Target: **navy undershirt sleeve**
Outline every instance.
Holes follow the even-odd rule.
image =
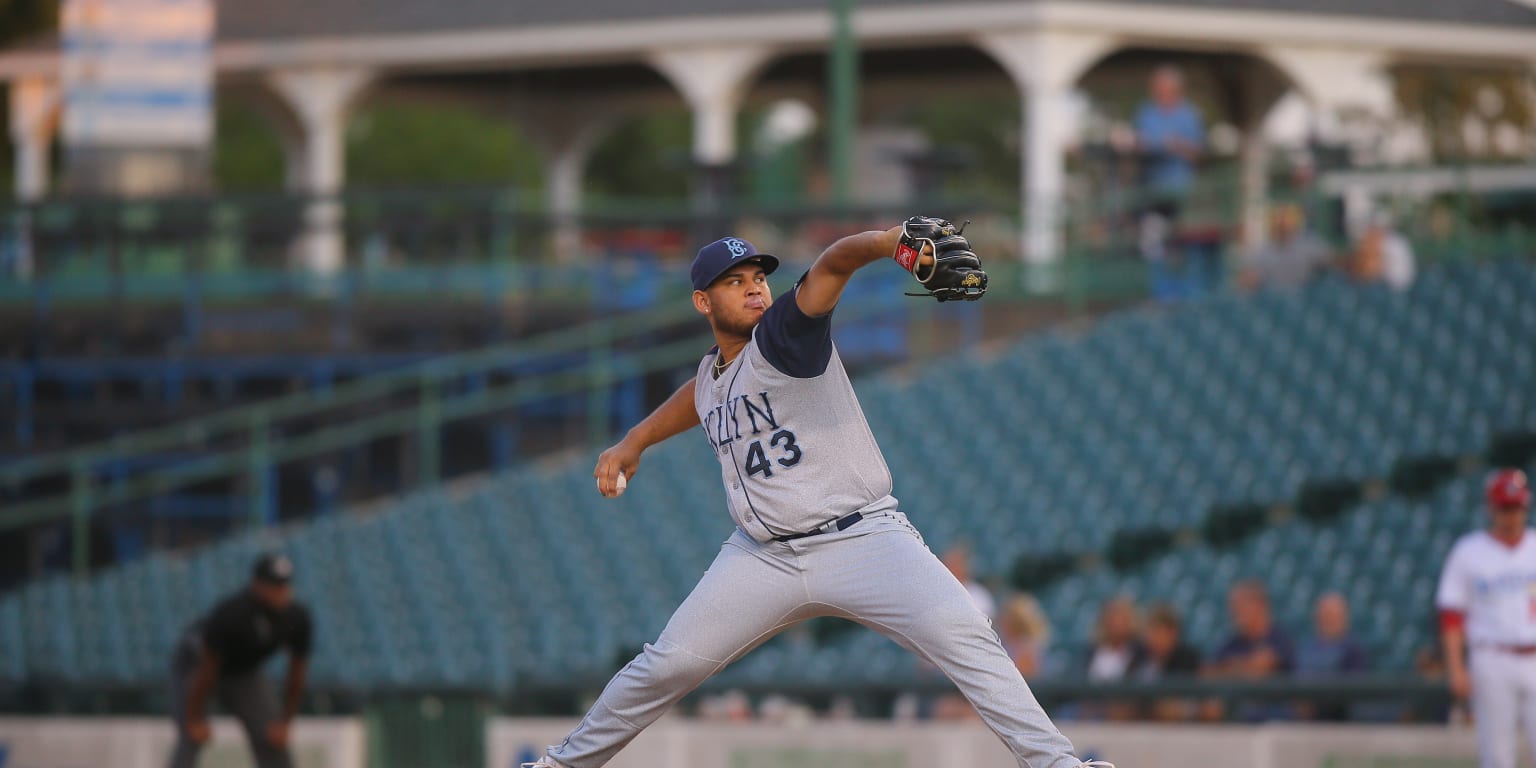
[[[761,318],[755,332],[759,348],[763,355],[774,368],[786,375],[797,378],[812,378],[822,375],[828,366],[832,354],[831,313],[818,317],[807,316],[798,306],[795,296],[796,289],[792,288],[778,297]]]

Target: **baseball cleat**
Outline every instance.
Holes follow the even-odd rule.
[[[550,757],[545,756],[534,762],[530,763],[522,763],[520,768],[567,768]]]
[[[1114,764],[1106,761],[1098,760],[1090,760],[1092,761],[1081,762],[1078,768],[1115,768]]]

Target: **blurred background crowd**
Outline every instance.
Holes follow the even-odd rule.
[[[968,546],[957,545],[944,552],[943,560],[971,594],[977,609],[989,616],[1003,644],[1027,680],[1066,678],[1084,686],[1212,680],[1261,681],[1283,679],[1348,683],[1378,674],[1369,649],[1352,633],[1348,597],[1336,590],[1317,595],[1308,624],[1287,628],[1276,621],[1266,584],[1256,578],[1232,584],[1226,595],[1227,625],[1213,644],[1202,648],[1185,638],[1179,607],[1164,601],[1142,605],[1131,595],[1116,595],[1099,606],[1090,637],[1055,637],[1050,619],[1030,593],[1008,588],[996,594],[972,576]],[[1351,705],[1335,700],[1309,700],[1303,693],[1290,700],[1239,704],[1232,712],[1224,699],[1170,694],[1136,700],[1108,698],[1063,708],[1056,716],[1069,720],[1197,722],[1341,721],[1351,719]],[[822,712],[781,694],[760,699],[754,711],[752,699],[737,689],[702,698],[696,711],[701,718],[733,721],[761,719],[775,723],[813,717],[850,718],[857,714],[848,698],[833,698]],[[909,692],[895,700],[892,716],[900,719],[978,720],[975,710],[956,693],[929,697]],[[1443,682],[1443,652],[1435,640],[1415,653],[1414,671],[1429,681]],[[1409,708],[1391,704],[1359,708],[1353,713],[1373,720],[1409,716]],[[938,669],[918,661],[920,675],[936,680],[941,677]],[[1465,719],[1464,709],[1439,714]]]

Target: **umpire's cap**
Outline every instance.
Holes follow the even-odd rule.
[[[294,569],[292,562],[287,556],[277,553],[270,553],[260,556],[254,563],[252,573],[253,580],[274,585],[284,585],[290,583],[293,577]]]
[[[780,262],[775,256],[759,253],[753,244],[741,238],[731,236],[712,242],[699,250],[691,266],[691,279],[694,290],[705,290],[721,275],[739,263],[750,260],[757,260],[762,266],[765,273],[770,274],[776,270]]]

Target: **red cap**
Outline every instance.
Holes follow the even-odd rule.
[[[1525,473],[1518,469],[1500,469],[1489,475],[1485,490],[1487,502],[1490,506],[1502,507],[1507,506],[1528,506],[1530,501],[1530,489]]]

